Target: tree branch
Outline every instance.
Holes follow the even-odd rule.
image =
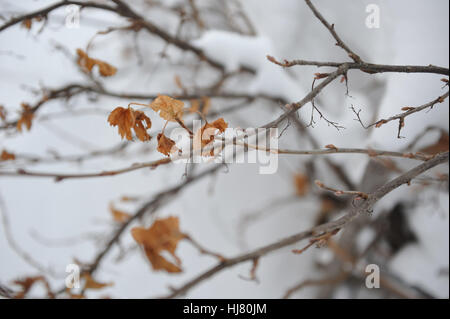
[[[177,289],[173,289],[171,293],[164,298],[174,298],[182,295],[200,283],[226,269],[247,261],[253,260],[277,250],[296,243],[304,239],[334,231],[342,228],[359,216],[360,214],[371,211],[372,207],[383,197],[390,192],[404,184],[408,183],[413,179],[422,173],[440,164],[448,162],[449,156],[449,151],[438,155],[434,158],[419,165],[382,186],[369,195],[367,199],[352,207],[350,211],[345,215],[337,220],[326,223],[283,239],[268,245],[244,254],[231,258],[219,263],[215,266],[199,275]]]

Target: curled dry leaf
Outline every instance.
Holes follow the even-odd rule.
[[[109,207],[112,216],[114,220],[115,221],[119,223],[123,223],[128,220],[131,216],[131,215],[115,208],[111,203]]]
[[[161,133],[157,135],[157,139],[158,143],[157,150],[161,153],[168,156],[172,153],[176,152],[178,150],[176,146],[175,147],[176,142],[171,139],[165,136],[165,135]]]
[[[77,52],[76,50],[78,56],[77,63],[86,73],[90,73],[95,65],[97,65],[98,66],[100,75],[105,77],[115,75],[118,69],[108,63],[98,59],[94,59],[88,56],[88,54],[81,49],[77,49]]]
[[[176,217],[167,217],[169,218],[159,219],[154,222],[152,226],[148,228],[136,227],[131,230],[131,233],[135,241],[143,247],[147,257],[151,264],[154,270],[164,270],[170,273],[178,273],[182,271],[180,267],[181,261],[175,254],[178,242],[186,236],[179,231],[179,219]],[[175,263],[170,262],[159,254],[164,250],[171,254],[175,258]]]
[[[193,140],[194,149],[200,149],[204,147],[213,141],[217,130],[221,133],[225,132],[228,125],[223,118],[219,118],[213,122],[207,123],[194,135]],[[214,150],[212,149],[209,155],[214,155]]]
[[[109,283],[104,283],[98,282],[92,278],[92,276],[88,273],[84,273],[81,277],[85,279],[84,288],[85,289],[94,289],[96,290],[111,286],[115,285],[111,282]]]
[[[149,117],[146,116],[144,112],[140,111],[134,111],[135,117],[134,130],[139,140],[143,141],[147,141],[151,138],[147,131],[151,126],[151,122],[149,118]]]
[[[32,125],[32,121],[34,117],[34,114],[31,107],[26,103],[22,103],[21,105],[22,109],[21,116],[19,120],[17,122],[17,127],[18,131],[22,132],[22,127],[24,124],[28,131],[29,130],[30,130]]]
[[[108,122],[113,126],[118,126],[121,137],[124,138],[124,137],[128,140],[132,140],[132,133],[131,131],[133,128],[139,140],[144,141],[150,140],[151,136],[147,132],[148,129],[151,128],[151,122],[149,118],[141,111],[136,111],[130,107],[126,108],[120,107],[116,107],[110,114],[108,118]]]
[[[295,175],[294,176],[294,181],[295,185],[296,193],[299,197],[303,197],[304,196],[308,193],[309,187],[309,177],[305,175],[300,173]]]
[[[183,112],[184,102],[172,98],[168,96],[162,95],[158,95],[158,97],[149,105],[155,112],[159,112],[159,114],[164,120],[170,121],[177,122],[177,120],[182,120]]]
[[[3,150],[0,157],[1,161],[14,160],[15,160],[16,157],[15,156],[13,153],[10,153],[5,150]]]

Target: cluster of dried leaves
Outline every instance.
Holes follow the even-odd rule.
[[[167,122],[176,122],[183,128],[187,130],[194,143],[194,148],[203,148],[214,141],[214,137],[217,131],[223,133],[228,126],[224,119],[220,118],[210,123],[206,122],[205,125],[194,134],[186,126],[183,121],[184,109],[184,102],[165,95],[159,95],[151,104],[129,103],[132,104],[148,106]],[[119,106],[112,111],[108,118],[108,122],[113,126],[118,126],[119,134],[128,140],[133,140],[132,129],[134,130],[138,139],[144,142],[152,138],[146,131],[151,127],[151,121],[149,117],[145,115],[143,111],[135,110],[129,106],[125,108]],[[168,137],[164,133],[165,125],[162,132],[157,135],[157,143],[158,141],[157,151],[167,156],[181,150],[176,147],[176,142]],[[191,107],[188,111],[192,113],[198,113],[202,104],[202,114],[205,114],[209,108],[210,103],[208,98],[203,98],[200,100],[191,101]],[[214,155],[213,149],[207,155]]]

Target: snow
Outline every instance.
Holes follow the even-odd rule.
[[[223,64],[227,72],[231,73],[240,69],[240,67],[247,67],[256,71],[256,77],[250,81],[250,86],[240,91],[254,94],[266,94],[281,97],[288,101],[295,101],[302,97],[304,91],[294,79],[280,67],[271,63],[267,60],[266,56],[275,54],[274,46],[269,38],[261,36],[253,37],[220,30],[211,30],[204,33],[201,38],[193,41],[194,45],[202,49],[208,56],[212,57]]]

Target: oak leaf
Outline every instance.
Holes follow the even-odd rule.
[[[176,217],[170,217],[156,220],[149,228],[136,227],[131,230],[131,233],[135,241],[143,247],[147,257],[155,271],[164,270],[170,273],[178,273],[182,271],[180,267],[181,261],[175,254],[178,242],[186,236],[179,231],[179,219]],[[165,250],[174,257],[176,263],[173,263],[164,258],[160,253]]]
[[[175,145],[177,143],[171,139],[165,136],[164,134],[160,133],[157,137],[158,145],[157,150],[161,153],[168,156],[172,153],[176,151],[177,149]]]
[[[26,103],[22,103],[21,105],[22,109],[21,116],[19,120],[17,122],[17,128],[21,133],[22,131],[22,127],[24,124],[28,131],[29,130],[30,130],[32,125],[32,121],[34,117],[34,114],[32,108]]]
[[[77,49],[77,52],[76,50],[78,56],[77,63],[86,73],[90,73],[95,65],[97,65],[98,66],[100,75],[105,77],[115,75],[118,69],[108,63],[98,59],[94,59],[88,56],[88,54],[81,49]]]
[[[155,112],[159,112],[159,114],[164,120],[176,122],[182,120],[184,102],[172,98],[168,96],[162,95],[158,95],[158,97],[149,105]]]
[[[128,140],[132,140],[132,130],[133,128],[139,140],[143,141],[147,141],[151,138],[147,131],[151,126],[151,122],[149,118],[141,111],[136,111],[130,107],[126,108],[121,107],[117,107],[109,114],[108,121],[111,126],[118,126],[121,137],[124,138],[124,137]]]

